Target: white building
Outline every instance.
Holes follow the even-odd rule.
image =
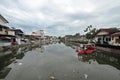
[[[15,31],[10,29],[9,31],[8,29],[8,35],[16,36],[15,35]]]
[[[36,30],[36,35],[39,36],[41,36],[41,38],[44,38],[44,30],[38,30],[37,32]]]
[[[5,26],[7,26],[7,23],[9,23],[0,13],[0,25]]]

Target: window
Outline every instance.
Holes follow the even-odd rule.
[[[0,31],[2,31],[2,27],[0,27]]]
[[[111,38],[109,38],[109,41],[111,41]]]
[[[108,38],[106,38],[106,41],[108,41]]]
[[[112,40],[114,40],[114,37],[112,35]]]

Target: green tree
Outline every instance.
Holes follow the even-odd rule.
[[[87,27],[84,31],[85,32],[91,31],[92,25],[88,26]]]
[[[79,37],[80,35],[80,33],[76,33],[76,34],[72,36],[74,37]]]
[[[93,39],[95,37],[96,29],[97,28],[92,28],[92,25],[91,25],[87,27],[86,30],[83,31],[88,33],[86,33],[86,38],[89,39]]]

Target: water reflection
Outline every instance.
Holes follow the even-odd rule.
[[[12,67],[8,66],[12,63],[16,64],[17,63],[19,64],[17,65],[22,65],[22,63],[19,63],[16,61],[22,59],[23,59],[25,55],[26,52],[33,50],[35,50],[41,53],[44,53],[45,50],[44,45],[55,44],[58,42],[52,42],[48,43],[42,42],[38,44],[29,45],[22,47],[18,47],[20,48],[16,47],[12,49],[8,49],[7,51],[1,52],[0,53],[0,79],[5,79],[5,78],[11,70],[12,68]]]
[[[90,54],[78,54],[76,53],[78,57],[78,60],[84,62],[88,62],[89,64],[93,63],[97,63],[96,62],[101,65],[109,65],[114,67],[120,70],[120,55],[108,52],[97,50],[97,52]],[[78,46],[78,44],[70,43],[71,42],[67,42],[63,44],[67,45],[65,46],[69,46],[73,49],[75,49],[75,52]]]
[[[76,77],[78,74],[79,78],[81,74],[79,75],[77,72],[79,70],[82,72],[80,73],[87,74],[90,72],[88,71],[88,73],[84,72],[87,71],[87,68],[80,69],[81,66],[83,67],[85,67],[87,63],[88,64],[91,66],[92,64],[94,67],[94,64],[103,65],[110,65],[116,67],[118,69],[120,69],[120,60],[118,56],[119,55],[113,55],[109,53],[101,51],[97,51],[96,53],[84,55],[85,54],[79,55],[77,53],[77,51],[74,57],[74,52],[74,50],[75,52],[77,47],[75,44],[67,43],[67,46],[73,48],[73,49],[68,48],[62,44],[62,45],[56,43],[52,43],[52,44],[56,44],[58,45],[48,46],[47,47],[45,46],[50,44],[48,43],[40,43],[42,44],[35,45],[31,45],[19,48],[17,48],[3,52],[1,52],[2,55],[0,57],[0,79],[4,79],[6,76],[6,78],[11,77],[11,75],[13,75],[12,72],[16,74],[17,73],[13,71],[19,67],[16,68],[12,66],[19,66],[21,68],[18,72],[18,76],[23,69],[23,74],[24,72],[26,74],[21,77],[23,77],[22,79],[20,77],[20,80],[27,80],[26,79],[30,80],[31,77],[33,77],[41,74],[42,76],[46,78],[46,75],[50,73],[47,72],[52,72],[56,71],[57,74],[62,76],[67,73],[68,74],[68,78],[67,76],[66,80],[72,75]],[[74,67],[75,71],[76,69],[76,74],[74,70],[73,72],[75,73],[73,75],[71,72]],[[66,54],[63,54],[62,55],[61,49],[62,48],[65,50],[62,52]],[[31,53],[32,51],[33,49],[33,53],[38,54],[38,55],[32,56],[35,55]],[[39,55],[38,57],[39,53],[43,54],[39,57]],[[44,52],[45,54],[46,52],[46,57],[44,57]],[[66,53],[67,53],[72,52],[70,54],[71,55],[67,54]],[[56,75],[51,75],[56,78]],[[13,64],[14,65],[10,65],[11,63],[15,63]],[[91,71],[89,75],[92,74],[93,74]],[[9,77],[8,73],[12,74],[10,75]],[[76,54],[78,57],[79,58],[76,58]],[[83,64],[80,64],[78,63],[80,62]],[[25,66],[30,66],[29,68]],[[83,62],[84,63],[86,64],[84,66]],[[27,77],[30,75],[30,78]],[[73,80],[74,79],[70,79],[68,80]],[[40,73],[38,72],[36,71],[40,71]],[[9,79],[7,80],[11,80],[13,79]],[[29,60],[34,59],[31,61]],[[29,72],[30,71],[31,73],[29,74]],[[48,51],[49,54],[47,54]],[[15,65],[14,64],[17,64],[18,65]],[[12,69],[13,67],[14,69],[14,70]],[[62,69],[61,70],[61,71],[58,70]],[[26,77],[25,79],[23,78],[25,77]],[[79,61],[76,60],[78,59]],[[64,65],[63,67],[61,66]],[[28,75],[26,75],[27,74],[28,72]],[[27,58],[25,57],[27,56]],[[74,64],[75,62],[75,66]],[[80,66],[78,65],[82,65]],[[68,67],[69,65],[69,69]],[[44,71],[45,73],[43,73]],[[45,78],[44,80],[46,80]],[[31,52],[28,52],[29,51]],[[27,52],[27,55],[26,54]],[[28,56],[29,55],[31,56]],[[23,60],[20,60],[21,59]],[[24,64],[26,65],[23,65]],[[43,65],[44,64],[46,65]],[[21,65],[23,66],[20,66]],[[45,71],[46,69],[46,72]]]
[[[91,54],[80,54],[82,55],[78,54],[78,60],[83,62],[87,62],[91,63],[91,61],[96,61],[95,58],[96,54],[95,56],[95,53]]]
[[[39,51],[37,52],[43,53],[45,49],[44,50],[44,45],[41,45],[36,48],[33,49],[37,51]]]
[[[2,52],[0,52],[0,79],[5,79],[5,78],[11,70],[13,68],[9,67],[8,66],[12,63],[17,63],[17,59],[22,59],[25,55],[26,52],[32,50],[32,46],[28,45],[30,46],[28,46],[17,48],[10,49],[6,51]]]
[[[115,53],[111,54],[107,52],[99,51],[101,52],[97,52],[96,55],[95,59],[96,59],[98,63],[103,65],[104,64],[110,65],[114,67],[115,67],[120,70],[120,55],[117,55],[113,54]]]
[[[12,68],[6,67],[6,66],[10,65],[15,59],[13,55],[11,54],[7,54],[9,55],[2,56],[0,59],[0,79],[4,79],[10,71],[11,69]]]

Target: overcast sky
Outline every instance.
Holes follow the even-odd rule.
[[[30,34],[34,31],[41,30],[39,29],[45,30],[45,34],[50,35],[63,36],[67,34],[73,34],[77,33],[84,34],[83,30],[89,25],[93,25],[93,27],[99,28],[118,27],[119,29],[120,25],[120,0],[0,0],[0,14],[1,14],[9,21],[9,25],[12,27],[19,28],[23,30],[26,34]]]

